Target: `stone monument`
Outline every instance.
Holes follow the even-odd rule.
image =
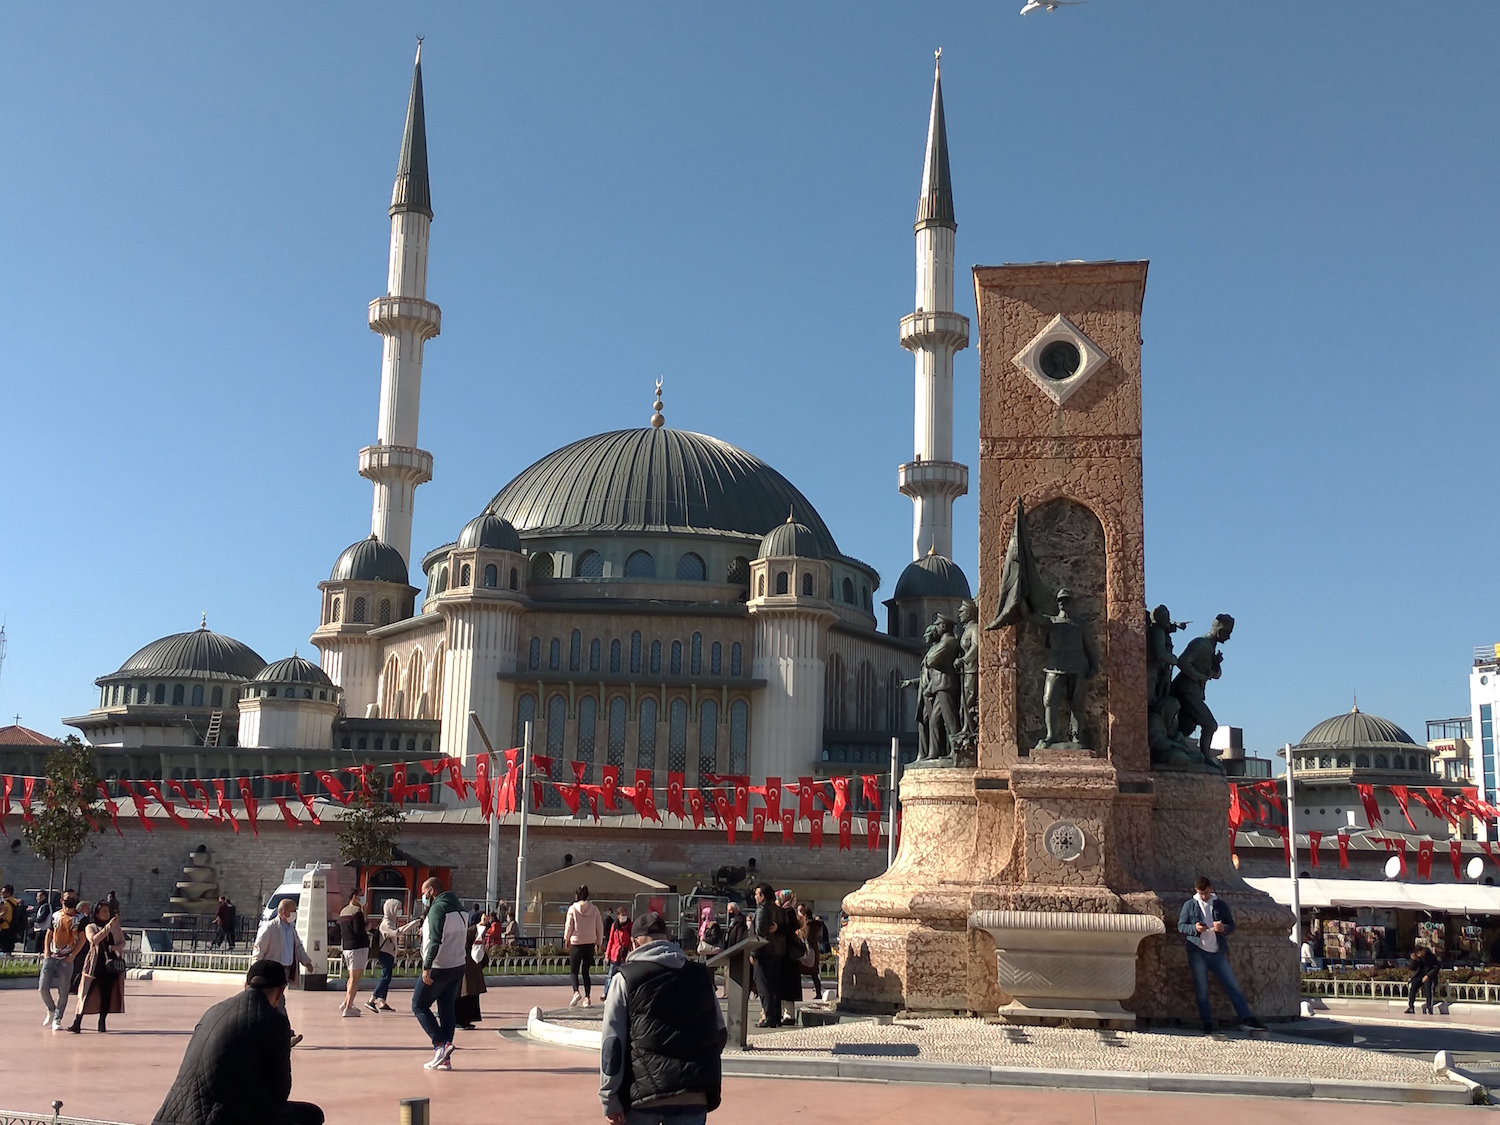
[[[1141,444],[1140,319],[1147,263],[1107,262],[975,267],[980,359],[980,609],[997,617],[978,637],[978,736],[974,768],[911,770],[900,783],[904,829],[892,868],[844,900],[849,919],[840,935],[841,1006],[854,1010],[1004,1013],[1032,1022],[1198,1023],[1177,913],[1201,872],[1235,910],[1234,963],[1241,985],[1261,1019],[1295,1018],[1298,1007],[1297,961],[1287,911],[1240,880],[1229,856],[1226,780],[1195,762],[1153,769],[1152,739],[1165,750],[1187,748],[1183,724],[1204,725],[1175,686],[1186,652],[1167,668],[1159,643],[1148,679]],[[1190,664],[1202,676],[1217,673],[1216,653],[1199,645]],[[1216,1012],[1231,1015],[1217,991]]]

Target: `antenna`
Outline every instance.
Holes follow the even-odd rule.
[[[3,665],[6,653],[7,645],[7,640],[4,621],[0,621],[0,672],[3,672]]]

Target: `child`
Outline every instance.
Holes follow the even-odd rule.
[[[608,964],[608,977],[612,977],[617,972],[622,970],[627,956],[631,948],[631,921],[626,907],[622,906],[616,910],[616,923],[611,932],[606,950],[606,960]]]

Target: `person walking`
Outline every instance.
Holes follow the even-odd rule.
[[[479,922],[470,924],[466,932],[465,947],[464,974],[458,995],[455,1001],[455,1024],[466,1030],[476,1030],[475,1025],[483,1019],[479,997],[488,990],[484,975],[484,966],[487,962],[487,957],[481,937],[483,925],[486,921],[485,914],[479,913]]]
[[[1429,1015],[1434,1013],[1435,990],[1439,980],[1439,961],[1433,952],[1425,947],[1418,947],[1413,953],[1409,965],[1411,974],[1408,985],[1408,1004],[1405,1010],[1406,1014],[1414,1014],[1414,1007],[1419,992],[1425,991],[1425,999],[1422,1012]]]
[[[86,947],[83,970],[74,1019],[67,1030],[74,1034],[81,1034],[84,1015],[94,1014],[98,1016],[97,1031],[107,1033],[107,1015],[124,1013],[125,955],[127,940],[114,910],[105,899],[95,906],[85,930]]]
[[[387,1001],[401,935],[420,924],[415,920],[408,924],[402,924],[398,899],[390,898],[385,901],[382,910],[382,917],[372,949],[375,953],[381,970],[381,975],[365,1007],[374,1012],[393,1010]]]
[[[721,1055],[727,1040],[727,1026],[715,995],[714,974],[700,962],[688,960],[681,948],[668,939],[668,926],[657,912],[648,912],[630,923],[632,948],[621,971],[610,979],[604,1004],[601,1053],[600,1097],[608,1125],[702,1125],[721,1101]]]
[[[788,889],[777,892],[777,905],[784,921],[782,928],[785,934],[786,948],[781,960],[781,982],[779,990],[783,1011],[783,1023],[796,1023],[796,1005],[801,1002],[803,971],[801,961],[806,952],[800,934],[798,920],[796,896]]]
[[[284,994],[288,982],[283,965],[274,959],[259,959],[250,966],[243,991],[210,1007],[196,1026],[175,1079],[151,1125],[323,1125],[325,1115],[316,1104],[289,1100],[292,1084],[290,1028],[284,1013]]]
[[[1257,1030],[1265,1030],[1265,1025],[1254,1016],[1239,987],[1228,956],[1228,937],[1234,933],[1235,924],[1229,904],[1213,893],[1211,881],[1201,874],[1195,881],[1195,894],[1185,902],[1179,914],[1178,928],[1186,940],[1188,961],[1194,987],[1196,1001],[1205,1035],[1214,1032],[1214,1022],[1209,1001],[1209,973],[1217,978],[1229,999],[1242,1025]]]
[[[29,928],[26,908],[15,895],[13,886],[7,884],[0,888],[0,954],[7,958],[14,954],[16,945],[22,942]]]
[[[576,889],[575,902],[570,905],[566,914],[563,942],[568,952],[570,975],[573,993],[568,1006],[591,1007],[591,984],[590,975],[595,951],[603,946],[603,921],[597,906],[591,902],[588,885],[581,885]]]
[[[613,916],[614,924],[606,945],[605,956],[608,967],[606,989],[609,981],[622,969],[632,947],[631,922],[626,907],[620,905]]]
[[[753,953],[755,991],[760,1001],[762,1012],[758,1027],[778,1027],[782,1025],[781,990],[783,969],[782,964],[786,950],[786,920],[775,900],[775,892],[769,884],[763,883],[755,887],[756,908],[753,925],[754,934],[767,942]]]
[[[727,907],[728,922],[725,931],[723,948],[728,949],[744,940],[749,935],[749,923],[745,913],[739,903],[731,901]]]
[[[50,927],[54,911],[45,891],[36,891],[36,903],[32,911],[30,931],[25,948],[26,952],[35,953],[42,953],[46,932]]]
[[[341,1015],[346,1018],[359,1016],[358,995],[360,982],[369,957],[370,941],[367,929],[362,897],[357,889],[352,891],[338,917],[341,951],[348,979],[344,999],[340,1006]]]
[[[429,878],[422,886],[423,903],[426,907],[421,976],[414,989],[411,1004],[413,1013],[434,1047],[434,1056],[423,1067],[434,1070],[451,1070],[456,999],[464,977],[467,921],[460,901],[452,891],[444,891],[436,878]],[[431,1011],[435,1004],[437,1015]]]
[[[810,976],[816,998],[820,1001],[823,997],[820,969],[820,953],[825,931],[824,923],[814,915],[806,904],[799,903],[796,908],[798,924],[798,935],[804,947],[804,952],[798,963],[800,992],[800,976]]]
[[[76,900],[65,896],[60,908],[53,918],[53,924],[43,936],[42,960],[39,976],[39,991],[47,1011],[43,1026],[56,1031],[61,1030],[63,1017],[66,1009],[75,960],[87,943],[83,923],[76,913]]]
[[[279,901],[276,915],[261,924],[254,943],[252,956],[256,961],[267,960],[275,961],[282,966],[287,987],[296,980],[299,965],[313,970],[316,966],[308,954],[295,926],[297,907],[297,899],[286,898]],[[283,1016],[287,1015],[283,987],[276,995]],[[291,1030],[290,1045],[294,1047],[305,1037]]]
[[[234,943],[234,934],[237,918],[237,911],[227,896],[219,896],[215,914],[216,933],[211,943],[211,948],[216,947],[221,941],[227,950],[232,951]]]

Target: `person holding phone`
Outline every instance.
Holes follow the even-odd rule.
[[[1212,882],[1201,874],[1195,881],[1195,894],[1184,903],[1179,915],[1178,930],[1186,938],[1189,967],[1192,975],[1196,1001],[1205,1034],[1213,1033],[1214,1022],[1209,1001],[1209,973],[1217,978],[1229,999],[1242,1025],[1257,1030],[1265,1030],[1265,1025],[1254,1016],[1239,987],[1228,956],[1228,939],[1236,927],[1230,905],[1213,893]]]

